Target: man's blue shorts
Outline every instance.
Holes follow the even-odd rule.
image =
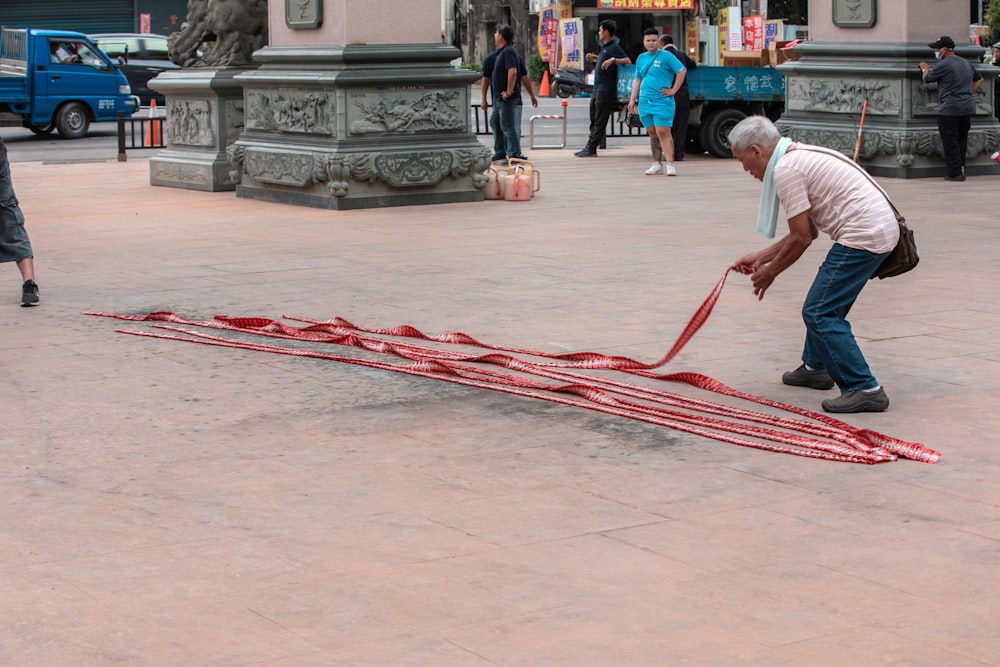
[[[654,98],[640,98],[639,103],[639,111],[640,119],[644,127],[648,128],[652,126],[661,127],[672,127],[675,110],[675,104],[673,96],[660,96],[658,99]]]

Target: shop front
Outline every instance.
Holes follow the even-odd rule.
[[[644,50],[642,42],[644,30],[651,27],[657,28],[661,34],[671,34],[677,44],[685,44],[685,24],[694,17],[695,0],[575,0],[572,7],[574,17],[583,18],[583,34],[588,36],[585,51],[597,51],[597,46],[595,37],[600,22],[604,20],[614,20],[617,25],[617,35],[627,54],[634,60]]]

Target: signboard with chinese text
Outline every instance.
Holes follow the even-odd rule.
[[[581,18],[560,20],[559,25],[560,45],[559,66],[580,69],[584,69],[582,41],[583,22]]]
[[[551,43],[555,43],[557,35],[549,33],[554,31],[558,32],[558,22],[555,15],[555,8],[550,6],[544,8],[539,12],[537,45],[540,58],[544,62],[549,62]]]
[[[597,8],[608,10],[632,10],[647,11],[680,10],[695,10],[695,0],[597,0]]]
[[[744,48],[747,50],[760,50],[764,48],[764,17],[760,15],[753,15],[743,18],[743,34]]]
[[[764,44],[764,48],[767,48],[778,41],[784,41],[784,30],[783,21],[780,19],[775,19],[765,21]]]

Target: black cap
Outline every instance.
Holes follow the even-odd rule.
[[[950,37],[946,36],[942,36],[935,42],[929,44],[929,47],[936,50],[942,48],[955,49],[955,43]]]

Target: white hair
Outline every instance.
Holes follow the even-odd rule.
[[[730,132],[728,136],[732,150],[747,150],[750,146],[755,145],[765,148],[772,148],[781,138],[781,133],[771,120],[764,116],[751,115],[739,122]]]

